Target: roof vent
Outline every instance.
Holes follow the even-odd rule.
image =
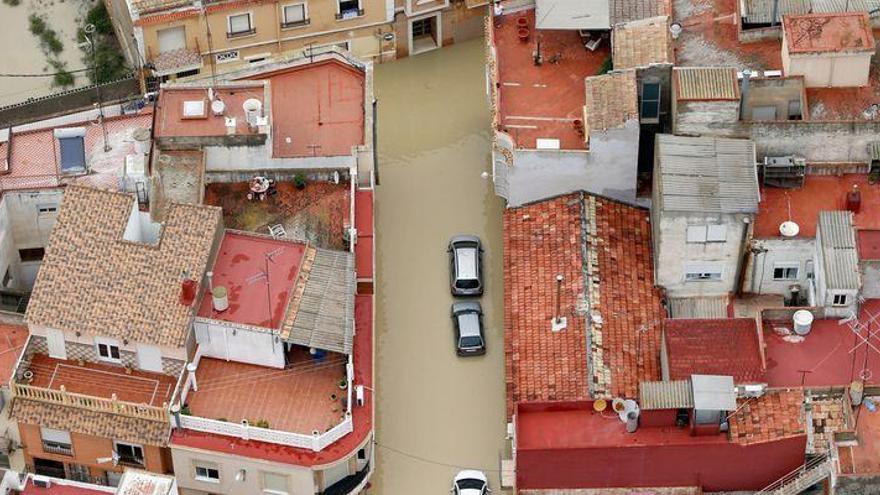
[[[780,234],[784,237],[789,238],[794,237],[798,235],[800,229],[798,224],[794,222],[789,220],[782,223],[779,228]]]

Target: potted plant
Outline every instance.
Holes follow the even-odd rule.
[[[306,186],[307,183],[305,175],[301,173],[297,173],[293,179],[294,186],[299,190],[303,190]]]

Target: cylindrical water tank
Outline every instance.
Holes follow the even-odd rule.
[[[626,433],[633,433],[638,429],[638,425],[639,411],[629,411],[626,416]]]
[[[228,296],[227,289],[222,286],[215,286],[212,291],[212,298],[213,306],[214,310],[220,312],[224,311],[229,308],[228,300]]]
[[[150,130],[146,128],[137,128],[132,131],[132,137],[136,153],[141,154],[146,154],[149,152],[151,136]]]
[[[814,317],[810,311],[806,310],[797,310],[793,316],[794,332],[798,335],[804,336],[810,333]]]

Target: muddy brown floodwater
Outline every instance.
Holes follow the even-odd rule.
[[[491,181],[480,176],[490,169],[490,117],[485,94],[484,43],[477,40],[375,67],[375,85],[378,102],[378,139],[380,184],[376,192],[377,266],[377,459],[369,495],[449,494],[452,478],[461,467],[486,470],[493,490],[499,494],[499,465],[505,437],[502,251],[502,201],[492,193]],[[484,243],[485,293],[482,299],[488,351],[484,357],[459,358],[455,354],[450,308],[451,302],[446,246],[450,236],[461,233],[478,234]]]

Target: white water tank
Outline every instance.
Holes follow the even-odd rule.
[[[780,234],[784,237],[788,238],[797,236],[799,232],[799,225],[794,222],[789,220],[782,223],[779,228]]]
[[[220,116],[224,115],[225,109],[225,104],[222,100],[216,99],[211,102],[210,107],[213,115]]]
[[[798,335],[804,336],[810,333],[814,317],[810,311],[801,309],[795,312],[793,316],[794,332]]]
[[[220,286],[215,286],[212,291],[212,299],[213,307],[215,311],[220,312],[224,311],[229,308],[227,288]]]
[[[137,128],[132,131],[132,138],[134,142],[135,152],[143,155],[149,152],[151,136],[150,128]]]
[[[245,114],[246,120],[249,126],[254,127],[258,125],[258,118],[262,116],[262,103],[260,100],[253,98],[249,98],[243,102],[243,107]]]

